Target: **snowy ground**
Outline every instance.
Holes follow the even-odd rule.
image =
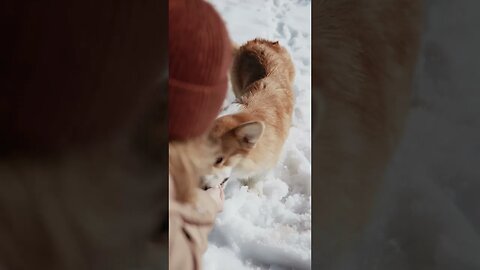
[[[226,199],[223,213],[218,216],[215,227],[209,238],[209,247],[204,257],[204,266],[206,270],[272,269],[309,269],[311,256],[311,200],[310,191],[311,169],[311,129],[310,54],[311,50],[310,45],[310,1],[274,0],[210,0],[224,18],[233,41],[240,44],[257,37],[277,40],[291,52],[297,72],[295,85],[296,101],[293,123],[281,160],[272,177],[266,180],[264,187],[265,197],[260,197],[251,193],[234,181],[230,181],[226,191]],[[233,96],[230,92],[227,102],[232,100]]]

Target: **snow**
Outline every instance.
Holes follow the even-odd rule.
[[[264,180],[264,196],[260,197],[235,181],[230,180],[227,186],[224,210],[217,218],[215,226],[209,237],[209,245],[204,257],[204,266],[206,270],[275,269],[311,269],[311,198],[310,194],[311,178],[311,106],[310,27],[310,1],[272,0],[209,0],[225,20],[231,39],[239,45],[256,37],[277,40],[291,53],[296,69],[296,79],[294,85],[296,100],[292,126],[279,163],[275,171]],[[230,90],[225,105],[233,101],[233,94]]]

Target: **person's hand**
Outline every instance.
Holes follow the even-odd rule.
[[[224,199],[224,191],[223,187],[219,185],[215,187],[207,189],[206,191],[215,202],[217,206],[218,212],[219,212],[223,211]]]

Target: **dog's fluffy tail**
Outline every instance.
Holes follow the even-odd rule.
[[[248,85],[266,76],[266,71],[264,65],[260,62],[256,51],[247,48],[234,45],[233,50],[233,64],[231,70],[230,75],[232,86],[233,91],[236,97],[239,98],[244,95]]]

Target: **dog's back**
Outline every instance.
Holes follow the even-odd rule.
[[[232,69],[232,84],[237,97],[245,106],[243,113],[247,113],[265,124],[265,130],[256,147],[250,153],[247,159],[262,167],[269,168],[273,167],[276,163],[285,140],[286,140],[291,123],[294,104],[293,82],[295,74],[294,65],[290,56],[286,49],[280,45],[278,41],[275,42],[263,39],[255,39],[248,42],[240,48],[239,53],[235,57]]]

